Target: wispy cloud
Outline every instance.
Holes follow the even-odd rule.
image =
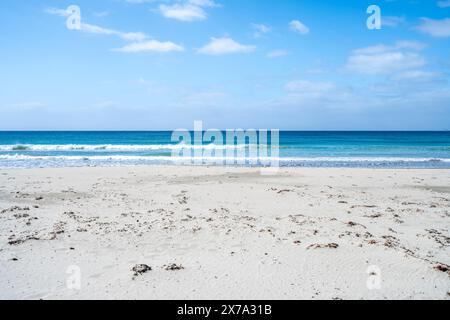
[[[131,53],[154,52],[165,53],[168,52],[180,52],[184,51],[184,47],[180,45],[176,44],[172,42],[162,42],[155,40],[148,41],[132,43],[121,48],[113,49],[113,51],[121,52],[126,53]]]
[[[142,32],[124,32],[95,25],[81,22],[79,30],[85,32],[94,34],[107,35],[111,35],[116,36],[124,40],[129,41],[143,41],[148,38],[146,34]],[[63,17],[67,17],[70,15],[68,11],[63,9],[55,8],[48,8],[44,11],[50,14],[57,15]]]
[[[266,57],[271,59],[276,58],[283,57],[289,55],[289,52],[285,50],[274,50],[267,53]]]
[[[323,111],[328,109],[339,108],[341,110],[348,109],[353,107],[357,98],[355,98],[351,89],[344,86],[340,86],[336,83],[327,81],[316,81],[306,80],[294,80],[285,84],[284,89],[285,93],[279,97],[269,102],[271,106],[287,109],[293,108],[297,110],[300,108],[304,111],[309,109],[317,111],[319,109]]]
[[[163,42],[153,39],[148,41],[148,36],[142,32],[124,32],[95,25],[81,22],[79,30],[87,33],[103,35],[111,35],[116,36],[126,41],[133,42],[118,49],[112,49],[112,51],[127,53],[160,52],[158,53],[176,52],[180,52],[184,51],[184,47],[169,41]],[[69,13],[65,10],[56,8],[49,8],[45,10],[47,13],[64,17],[68,17]]]
[[[206,7],[218,7],[218,4],[211,0],[187,0],[189,1],[178,2],[171,4],[159,4],[158,10],[163,16],[167,18],[174,19],[185,22],[189,22],[203,20],[207,19],[207,14],[205,10]]]
[[[49,14],[57,15],[63,17],[69,17],[70,13],[65,9],[62,9],[50,7],[51,8],[46,8],[44,11]]]
[[[92,106],[95,108],[100,109],[113,109],[119,107],[120,105],[121,104],[116,101],[112,100],[103,100],[95,102]]]
[[[346,69],[354,73],[373,75],[389,75],[401,71],[415,69],[424,66],[426,63],[425,59],[417,52],[423,48],[423,44],[411,41],[398,41],[394,46],[380,45],[358,49],[352,52],[346,64]]]
[[[297,81],[293,81],[286,83],[285,90],[291,93],[306,95],[316,97],[320,96],[325,93],[329,92],[335,89],[335,84],[330,82],[315,82],[303,80],[299,80]]]
[[[441,75],[440,74],[436,72],[425,71],[421,70],[408,70],[394,75],[392,78],[394,80],[400,81],[404,80],[409,81],[418,81],[423,82],[432,80],[437,78]]]
[[[135,4],[150,3],[155,2],[155,0],[125,0],[125,2]]]
[[[100,18],[105,17],[109,15],[109,11],[102,11],[98,12],[94,12],[94,14],[95,16]]]
[[[197,92],[191,93],[181,98],[181,105],[185,106],[198,107],[218,107],[222,105],[224,101],[228,98],[228,94],[218,91],[204,91],[202,92]]]
[[[417,27],[415,28],[421,32],[430,35],[434,37],[450,37],[450,18],[446,18],[439,20],[432,19],[428,18],[421,18],[421,24]]]
[[[202,54],[213,55],[218,55],[238,53],[248,53],[254,51],[255,47],[251,45],[244,45],[239,43],[228,37],[224,37],[220,38],[211,38],[210,42],[198,50],[198,53]]]
[[[405,22],[405,18],[404,17],[396,16],[383,16],[382,19],[382,26],[395,27],[404,23]]]
[[[13,104],[9,105],[9,107],[17,109],[23,109],[28,110],[46,107],[46,104],[39,102],[35,101],[31,101],[29,102],[25,102]]]
[[[271,31],[271,29],[269,26],[262,24],[253,23],[252,26],[253,30],[254,28],[254,34],[252,35],[256,38],[257,38],[261,37],[264,33],[265,34]]]
[[[437,4],[440,8],[449,8],[450,6],[450,0],[441,0],[443,1],[438,1]]]
[[[204,20],[207,16],[205,11],[201,7],[195,6],[188,4],[183,4],[165,5],[163,4],[159,6],[160,12],[164,17],[174,19],[181,21],[189,22],[199,20]]]
[[[308,34],[310,31],[310,29],[304,24],[300,21],[298,20],[294,20],[290,22],[290,29],[295,32],[302,34]]]
[[[111,29],[109,29],[94,25],[85,23],[81,23],[81,31],[82,31],[95,34],[106,35],[113,35],[117,36],[122,39],[128,41],[142,41],[146,39],[147,37],[148,36],[144,33],[140,32],[123,32]]]

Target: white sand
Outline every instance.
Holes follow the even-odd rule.
[[[450,299],[450,274],[444,268],[450,264],[450,170],[293,169],[282,169],[276,176],[261,176],[256,168],[156,167],[42,169],[28,170],[0,170],[0,294],[0,298],[53,299],[118,299],[397,299]],[[137,264],[146,264],[153,269],[135,278],[131,269]],[[77,269],[81,272],[79,289],[69,289],[66,282],[77,284]],[[183,266],[182,270],[165,270],[172,263]],[[380,278],[380,289],[366,284],[375,284]]]

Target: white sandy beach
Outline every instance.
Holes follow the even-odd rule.
[[[282,169],[274,176],[262,176],[258,169],[154,166],[150,167],[85,168],[0,170],[0,299],[9,299],[267,299],[450,299],[450,170]],[[153,269],[135,276],[132,268],[138,264],[145,264]],[[66,285],[72,283],[79,270],[80,288]]]

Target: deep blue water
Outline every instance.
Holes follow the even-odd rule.
[[[299,132],[285,131],[280,133],[279,148],[279,158],[281,166],[336,167],[413,168],[450,168],[450,132]],[[0,168],[23,167],[28,168],[37,167],[87,166],[138,165],[165,164],[178,163],[172,153],[180,150],[171,139],[172,132],[0,132]],[[229,145],[225,149],[235,147]]]

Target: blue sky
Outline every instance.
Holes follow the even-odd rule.
[[[1,0],[0,5],[0,130],[169,130],[192,127],[194,120],[203,120],[205,128],[258,128],[300,130],[437,130],[450,129],[450,1],[418,0],[349,0],[345,1],[317,0],[77,0]],[[366,25],[367,9],[373,3],[381,8],[382,26],[380,30],[369,30]],[[81,30],[67,29],[67,7],[77,5],[81,11]]]

